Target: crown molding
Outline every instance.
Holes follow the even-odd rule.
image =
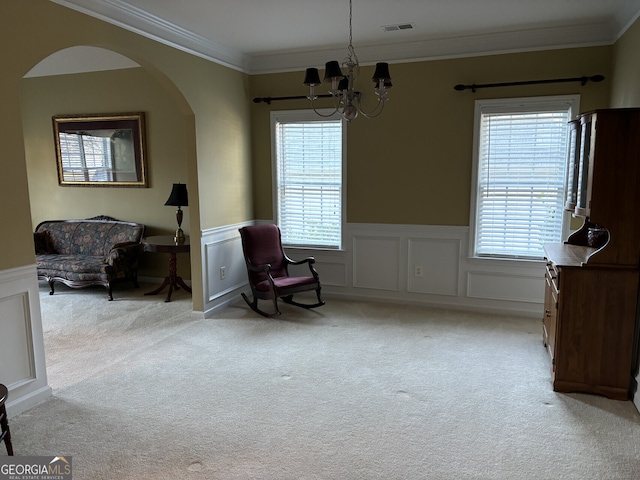
[[[158,42],[236,70],[247,72],[246,56],[241,53],[213,42],[206,38],[119,0],[50,0],[53,2],[117,26]]]
[[[576,25],[546,27],[443,38],[430,38],[418,41],[393,44],[354,46],[361,65],[374,64],[379,61],[386,61],[390,63],[402,63],[521,52],[604,45],[614,44],[615,39],[610,25],[602,22]],[[302,70],[309,66],[322,67],[326,61],[346,57],[346,45],[339,48],[283,52],[277,52],[251,57],[249,74],[271,73]]]
[[[580,24],[543,26],[525,29],[496,32],[490,32],[443,38],[427,38],[410,42],[373,45],[354,45],[361,65],[368,65],[382,60],[391,63],[401,63],[542,50],[548,49],[571,48],[614,44],[618,35],[615,26],[607,21]],[[204,37],[189,31],[120,0],[50,0],[62,5],[183,51],[248,74],[260,74],[302,70],[310,66],[322,67],[329,59],[342,59],[346,54],[346,45],[312,50],[294,50],[248,55],[214,43]]]

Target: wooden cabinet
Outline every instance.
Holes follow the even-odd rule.
[[[545,311],[543,319],[543,339],[551,358],[551,374],[553,389],[560,392],[579,392],[601,394],[611,398],[623,400],[628,398],[633,375],[633,353],[639,273],[639,269],[612,267],[591,267],[583,263],[595,249],[572,245],[559,244],[546,246],[548,259],[545,287]]]
[[[583,227],[569,237],[565,243],[544,245],[548,261],[545,277],[545,302],[543,318],[543,340],[551,358],[552,385],[555,391],[594,393],[617,399],[627,399],[636,388],[634,374],[636,363],[638,292],[640,277],[640,128],[640,109],[608,109],[588,113],[571,123],[571,144],[568,166],[566,207],[585,219]],[[603,241],[596,244],[591,234],[596,227],[605,233]]]

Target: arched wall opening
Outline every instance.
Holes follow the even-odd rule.
[[[236,277],[228,274],[225,286],[211,281],[217,271],[216,260],[230,268],[236,257],[233,252],[221,259],[211,252],[228,245],[217,238],[237,231],[236,225],[252,220],[251,108],[248,75],[47,0],[33,0],[28,2],[0,2],[0,41],[8,47],[3,52],[3,72],[0,76],[0,102],[3,108],[0,125],[3,148],[0,154],[4,184],[0,190],[6,234],[0,237],[0,248],[6,255],[0,255],[0,316],[3,333],[0,337],[0,378],[9,388],[11,416],[49,398],[51,390],[47,383],[39,292],[32,234],[34,222],[60,212],[60,218],[93,216],[96,211],[125,219],[140,220],[152,230],[170,233],[175,231],[175,208],[164,206],[173,182],[187,182],[190,204],[185,210],[183,229],[190,234],[192,244],[190,262],[180,262],[179,269],[191,263],[192,309],[203,316],[236,292],[226,286]],[[55,113],[97,111],[140,110],[149,112],[147,137],[150,180],[150,188],[110,189],[110,196],[105,189],[58,186],[51,117]],[[98,72],[76,72],[38,78],[24,77],[33,67],[56,52],[77,46],[99,47],[121,54],[136,63],[139,67]],[[127,86],[142,84],[140,97],[125,102]],[[90,103],[74,103],[74,88],[80,88]],[[158,259],[160,278],[166,277],[167,259]],[[46,98],[49,86],[56,86],[59,98]],[[39,167],[52,176],[48,179],[33,174]],[[46,99],[47,106],[31,105],[37,98]],[[60,204],[66,208],[64,212],[56,211]],[[47,200],[33,200],[38,194]],[[113,199],[113,192],[124,198]],[[89,213],[81,209],[93,206]]]
[[[196,242],[199,230],[197,180],[189,176],[189,162],[196,162],[194,114],[183,95],[171,80],[143,59],[115,51],[117,47],[99,47],[83,45],[57,51],[38,62],[25,76],[20,85],[22,121],[32,223],[33,228],[42,221],[53,219],[84,218],[102,215],[145,224],[145,235],[173,234],[176,227],[175,208],[164,206],[174,182],[188,184],[190,206],[186,210],[182,228]],[[55,115],[96,114],[109,114],[122,112],[144,112],[146,121],[146,156],[148,188],[77,186],[59,186],[51,117]],[[167,260],[164,255],[146,254],[142,257],[139,274],[141,278],[164,278],[167,273]],[[191,262],[189,254],[180,254],[178,261],[181,276],[192,281],[194,288],[200,288],[202,274],[199,262]],[[202,310],[202,306],[194,305],[194,310]]]

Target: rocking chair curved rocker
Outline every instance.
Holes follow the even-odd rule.
[[[312,256],[300,261],[291,260],[285,253],[282,247],[280,230],[278,226],[271,224],[244,227],[239,229],[249,281],[253,297],[252,301],[242,292],[242,297],[255,312],[266,317],[273,317],[281,314],[276,299],[281,298],[286,303],[305,308],[315,308],[325,304],[321,297],[321,287],[318,274],[314,267],[315,260]],[[299,303],[293,300],[294,294],[312,290],[316,291],[317,303],[311,304]],[[288,265],[301,265],[307,264],[312,276],[289,276]],[[274,313],[268,313],[258,308],[258,300],[269,300],[273,301]]]

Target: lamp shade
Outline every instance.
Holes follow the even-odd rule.
[[[175,184],[174,182],[170,196],[164,205],[171,206],[177,206],[179,207],[184,206],[188,206],[188,195],[186,185],[181,183]]]
[[[339,62],[334,60],[326,63],[325,66],[325,71],[324,80],[327,81],[333,80],[334,78],[339,80],[343,78],[344,76],[340,68]]]
[[[307,68],[306,71],[303,84],[309,86],[313,86],[320,85],[321,83],[318,70],[317,68]]]
[[[391,80],[388,63],[384,62],[380,62],[376,64],[376,67],[372,79],[374,82],[378,82],[382,79],[386,82]]]

